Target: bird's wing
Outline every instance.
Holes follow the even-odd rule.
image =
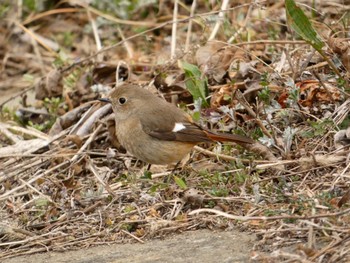
[[[212,141],[207,135],[207,133],[199,127],[193,124],[194,123],[184,122],[176,122],[172,128],[172,129],[163,130],[159,129],[153,130],[149,130],[145,129],[145,132],[151,136],[160,140],[176,141],[187,142],[195,142],[193,143],[202,142],[208,142]]]
[[[190,142],[197,143],[201,142],[224,141],[229,141],[239,143],[246,143],[251,144],[255,142],[253,140],[244,136],[232,134],[215,133],[204,129],[193,122],[190,116],[174,106],[169,111],[169,104],[167,107],[163,107],[147,107],[147,109],[143,109],[143,117],[140,121],[144,132],[151,136],[160,140],[173,141]],[[157,103],[163,103],[162,101]]]
[[[213,141],[208,138],[205,131],[195,124],[192,121],[190,116],[181,110],[174,106],[168,107],[171,105],[165,102],[167,106],[163,108],[161,104],[159,107],[147,107],[147,109],[143,109],[143,117],[140,121],[144,131],[149,135],[160,140],[191,142],[195,143],[200,142]]]

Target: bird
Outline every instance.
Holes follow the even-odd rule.
[[[190,115],[177,107],[152,93],[146,89],[135,84],[125,83],[113,89],[111,93],[105,98],[99,100],[103,102],[111,103],[115,118],[116,136],[123,147],[130,153],[138,159],[150,164],[164,165],[178,163],[190,152],[195,145],[204,142],[222,142],[227,141],[242,144],[252,144],[256,142],[248,137],[234,134],[222,133],[216,133],[201,127],[193,121]]]

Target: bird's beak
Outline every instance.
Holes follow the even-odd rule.
[[[111,100],[108,98],[99,98],[98,100],[102,102],[109,103],[111,103]]]

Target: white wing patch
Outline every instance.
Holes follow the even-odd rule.
[[[175,125],[172,131],[173,132],[177,132],[185,129],[187,128],[183,125],[185,124],[179,123],[175,123]]]

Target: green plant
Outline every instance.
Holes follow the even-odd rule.
[[[247,178],[247,174],[244,172],[238,171],[240,172],[236,172],[234,175],[235,183],[239,185],[241,185],[245,182]]]
[[[269,88],[267,86],[263,86],[263,88],[260,92],[259,90],[258,97],[259,99],[264,102],[265,105],[270,105],[270,101],[271,95]]]
[[[348,116],[344,118],[343,122],[340,124],[338,128],[341,129],[348,129],[346,128],[350,127],[350,115],[348,115]]]
[[[131,205],[127,205],[123,210],[124,213],[129,213],[135,210],[135,207]]]
[[[185,83],[188,90],[191,94],[193,97],[194,101],[200,101],[202,106],[207,107],[209,106],[209,104],[206,97],[208,96],[208,86],[207,79],[201,72],[198,67],[189,63],[185,62],[179,62],[179,66],[184,70],[185,74]]]
[[[56,120],[58,116],[58,110],[60,106],[63,101],[62,98],[58,98],[52,97],[54,98],[45,98],[43,102],[44,102],[44,106],[47,110],[49,114],[49,117],[44,122],[40,123],[33,123],[32,121],[28,121],[28,125],[41,131],[46,131],[50,129]]]
[[[45,10],[49,10],[49,9],[53,8],[56,3],[56,1],[50,0],[24,0],[23,2],[23,6],[27,9],[29,9],[26,11],[35,12],[41,12]]]
[[[213,187],[212,189],[208,191],[211,195],[218,197],[225,197],[229,195],[229,190],[226,188],[221,188]]]
[[[175,182],[180,188],[184,190],[188,188],[187,187],[185,180],[179,177],[174,175],[173,177],[174,177]]]
[[[311,135],[309,136],[304,136],[307,137],[321,136],[323,135],[330,130],[330,128],[334,126],[334,125],[333,121],[329,119],[324,119],[326,120],[314,121],[310,121],[309,119],[308,123],[311,127],[312,128],[308,135]]]
[[[289,99],[295,103],[297,103],[299,101],[300,95],[300,89],[298,88],[294,85],[293,85],[289,92]]]
[[[293,30],[304,40],[308,43],[326,60],[328,64],[339,77],[339,78],[343,78],[342,77],[339,71],[332,61],[327,57],[322,49],[325,45],[323,41],[319,37],[317,33],[314,29],[310,21],[301,8],[297,6],[294,0],[285,0],[286,14],[288,23]]]
[[[7,12],[9,11],[11,6],[10,7],[10,2],[6,2],[5,0],[5,2],[0,4],[0,18],[5,17]]]
[[[263,87],[261,91],[258,92],[258,98],[262,101],[267,105],[270,105],[271,95],[271,94],[270,90],[268,86],[269,84],[268,78],[268,74],[269,73],[265,72],[259,77],[261,78],[260,83],[261,86]]]

